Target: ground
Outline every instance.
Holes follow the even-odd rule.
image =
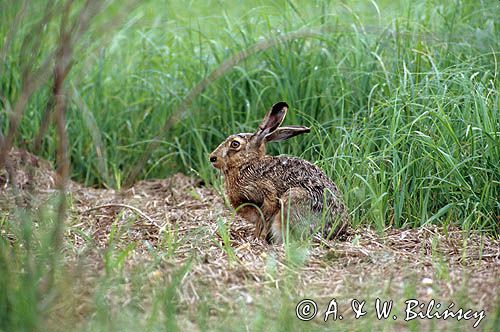
[[[176,289],[179,305],[177,310],[186,309],[186,322],[192,322],[200,301],[211,299],[207,311],[212,318],[232,312],[266,310],[266,300],[287,293],[291,317],[295,319],[295,305],[303,298],[312,299],[318,304],[319,312],[314,321],[299,323],[320,328],[332,322],[322,322],[322,315],[334,297],[339,304],[339,314],[344,315],[344,323],[353,328],[359,322],[374,321],[374,299],[393,300],[398,319],[390,326],[396,330],[414,329],[416,325],[429,330],[446,327],[470,331],[476,319],[458,321],[454,319],[404,321],[405,300],[416,297],[421,303],[427,303],[433,299],[442,304],[441,312],[453,301],[455,311],[459,308],[485,311],[486,318],[479,324],[479,329],[492,329],[499,315],[500,297],[500,241],[488,235],[464,231],[454,227],[446,229],[433,225],[412,229],[389,229],[379,232],[373,229],[361,227],[350,229],[345,239],[308,245],[271,245],[253,237],[253,226],[235,216],[219,194],[199,180],[179,174],[165,179],[141,181],[123,191],[89,188],[73,182],[69,184],[70,206],[65,229],[64,256],[69,262],[82,262],[84,273],[90,280],[104,273],[110,263],[106,253],[110,246],[120,254],[125,276],[133,276],[134,271],[144,269],[148,281],[141,286],[143,299],[139,302],[145,312],[152,304],[146,295],[159,284],[174,282],[174,272],[189,264]],[[16,150],[10,154],[15,175],[18,201],[28,202],[28,193],[34,194],[39,205],[44,205],[55,192],[55,173],[48,163],[26,152]],[[6,171],[0,174],[2,209],[6,211],[15,201]],[[93,310],[92,297],[84,295],[90,291],[81,285],[76,312],[83,319]],[[111,300],[121,307],[141,296],[131,291],[134,281],[125,277],[122,295]],[[352,299],[365,300],[367,315],[355,321],[351,307]],[[268,315],[278,315],[276,308],[270,303]],[[160,258],[161,264],[147,264]],[[89,286],[93,281],[85,281],[81,284]]]

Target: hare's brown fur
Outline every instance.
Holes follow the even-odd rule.
[[[337,187],[318,167],[300,158],[288,156],[270,156],[265,154],[265,142],[283,140],[309,131],[309,128],[299,126],[279,127],[289,106],[282,102],[274,105],[268,113],[255,133],[246,133],[231,135],[209,156],[213,166],[223,171],[225,190],[231,204],[238,214],[256,226],[255,235],[259,237],[263,236],[280,243],[282,239],[282,226],[288,221],[292,228],[317,232],[322,225],[321,232],[323,236],[337,235],[343,232],[348,222],[348,214]]]

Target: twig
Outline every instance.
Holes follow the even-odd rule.
[[[84,6],[79,10],[77,19],[70,25],[72,7],[75,0],[68,0],[63,4],[59,34],[59,43],[54,58],[53,108],[54,107],[53,113],[57,136],[57,152],[56,156],[57,164],[57,177],[56,186],[59,191],[60,199],[57,212],[57,218],[52,235],[52,241],[57,253],[51,256],[52,263],[48,283],[50,289],[54,283],[57,260],[57,254],[62,246],[63,238],[64,223],[67,217],[67,201],[66,197],[67,187],[70,173],[69,139],[66,127],[67,92],[64,86],[64,82],[71,68],[73,60],[74,49],[81,35],[86,32],[89,27],[91,19],[98,13],[100,6],[98,0],[86,0]],[[46,115],[50,118],[50,113]]]

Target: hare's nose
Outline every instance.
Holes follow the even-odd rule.
[[[210,156],[210,162],[214,163],[215,162],[217,161],[217,157],[215,156]]]

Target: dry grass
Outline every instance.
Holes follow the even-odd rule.
[[[221,197],[198,180],[179,174],[167,179],[139,182],[126,191],[86,188],[76,183],[70,183],[69,189],[72,199],[65,235],[65,254],[70,262],[85,257],[85,275],[92,278],[103,273],[103,252],[110,244],[110,235],[115,226],[115,238],[112,242],[115,248],[124,248],[133,243],[133,247],[125,262],[125,271],[141,269],[145,262],[155,260],[154,248],[168,252],[159,268],[147,272],[150,283],[143,286],[145,290],[170,281],[172,270],[191,260],[191,267],[183,278],[178,291],[180,303],[187,308],[194,308],[200,299],[208,297],[214,300],[211,311],[215,317],[220,308],[231,308],[237,303],[261,305],[254,297],[258,294],[275,294],[291,277],[295,285],[296,298],[306,297],[327,303],[333,296],[346,305],[353,298],[382,298],[403,299],[410,284],[420,300],[438,299],[444,302],[467,298],[467,306],[479,310],[491,310],[499,303],[500,268],[500,240],[473,232],[467,233],[456,228],[442,229],[432,225],[416,229],[388,229],[381,235],[372,229],[360,228],[351,230],[343,241],[316,244],[300,252],[305,256],[295,269],[283,246],[273,246],[254,238],[252,226],[233,216]],[[36,204],[40,204],[56,191],[54,174],[49,164],[26,152],[16,151],[11,153],[10,159],[14,165],[18,195],[25,202],[29,202],[28,188],[32,185]],[[0,192],[3,208],[15,201],[5,170],[0,176],[0,185],[5,189]],[[230,226],[230,243],[234,259],[225,248],[218,225],[218,218]],[[90,300],[80,302],[77,310],[83,319],[91,306]],[[123,304],[131,299],[126,293],[115,301]],[[82,296],[87,292],[82,286]]]

